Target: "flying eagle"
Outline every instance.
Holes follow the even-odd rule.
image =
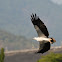
[[[53,45],[53,43],[57,41],[53,38],[49,38],[49,33],[46,26],[45,25],[42,21],[43,20],[39,20],[41,19],[35,14],[32,14],[31,16],[31,20],[33,24],[35,29],[36,29],[38,36],[39,37],[35,37],[32,39],[39,41],[39,46],[40,44],[39,49],[37,53],[43,53],[49,50],[52,43]]]

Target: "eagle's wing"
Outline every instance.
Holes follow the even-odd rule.
[[[39,49],[37,53],[43,53],[49,50],[50,48],[50,42],[42,41],[44,42],[39,42],[40,44]]]
[[[31,20],[37,32],[39,37],[44,36],[48,37],[49,35],[48,31],[45,25],[44,24],[36,14],[34,15],[33,13],[31,16]]]

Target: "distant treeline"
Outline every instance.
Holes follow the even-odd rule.
[[[5,50],[20,50],[27,49],[36,48],[38,45],[38,43],[31,40],[32,39],[27,39],[26,37],[22,36],[18,36],[7,32],[2,30],[0,30],[0,48],[3,47],[4,47]]]

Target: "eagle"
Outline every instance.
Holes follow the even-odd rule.
[[[34,37],[33,39],[38,41],[39,43],[39,51],[38,49],[37,53],[42,53],[42,54],[48,51],[49,49],[50,51],[51,44],[52,44],[57,41],[53,38],[50,38],[49,35],[49,33],[46,26],[45,25],[41,19],[40,21],[40,19],[36,14],[32,14],[31,16],[31,20],[33,24],[35,29],[36,29],[38,36],[39,37]]]

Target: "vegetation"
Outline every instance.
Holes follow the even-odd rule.
[[[27,49],[31,49],[32,47],[32,43],[36,49],[37,46],[38,48],[38,42],[33,42],[32,40],[28,39],[23,36],[20,36],[9,33],[3,30],[0,30],[0,49],[1,47],[1,46],[5,48],[5,49],[12,50],[18,50]]]
[[[42,58],[37,61],[40,62],[62,62],[62,53],[50,53],[50,54],[43,56],[42,57]]]
[[[0,55],[0,62],[4,62],[4,56],[5,58],[4,52],[4,48],[1,48]]]

